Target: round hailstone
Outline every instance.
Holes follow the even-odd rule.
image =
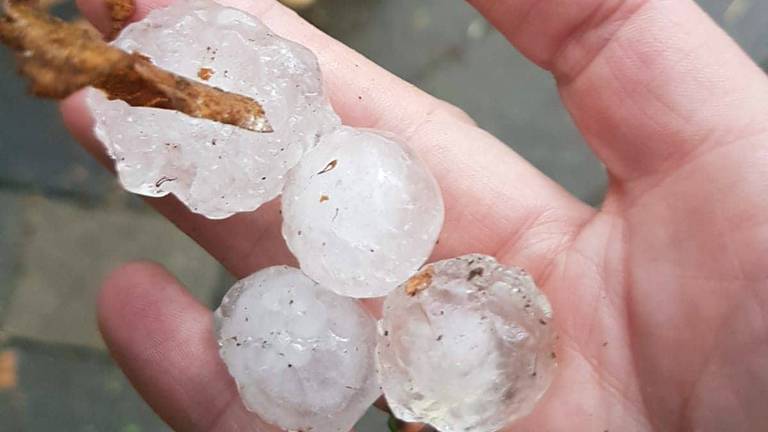
[[[341,297],[321,287],[295,268],[279,266],[262,270],[238,282],[228,291],[215,315],[220,354],[238,385],[238,389],[246,407],[268,422],[287,430],[321,432],[348,432],[380,394],[374,369],[375,321],[354,299]]]
[[[386,298],[377,343],[377,365],[379,376],[387,401],[395,416],[403,420],[428,423],[443,432],[490,432],[502,429],[515,420],[530,413],[552,380],[555,364],[553,347],[555,336],[551,323],[551,308],[545,296],[523,270],[499,265],[493,258],[481,255],[468,255],[429,265]]]
[[[403,145],[393,137],[369,130],[342,127],[321,139],[317,147],[306,154],[300,163],[289,173],[282,199],[283,213],[283,235],[304,272],[316,281],[342,295],[361,298],[383,296],[414,273],[430,255],[443,224],[444,210],[441,194],[436,182],[424,165]]]
[[[153,11],[143,20],[127,27],[113,44],[128,52],[139,52],[149,57],[156,65],[191,79],[202,81],[228,91],[248,96],[262,103],[274,133],[257,133],[207,120],[194,118],[175,111],[129,106],[121,101],[108,101],[102,93],[95,90],[89,92],[88,103],[95,119],[95,132],[115,160],[120,180],[127,190],[143,195],[157,197],[173,193],[193,211],[214,219],[223,218],[238,212],[251,211],[278,195],[284,183],[285,173],[298,162],[304,152],[315,144],[319,135],[337,127],[341,123],[322,93],[321,76],[315,56],[302,46],[276,36],[256,18],[238,10],[224,7],[207,0],[178,1],[166,8]]]

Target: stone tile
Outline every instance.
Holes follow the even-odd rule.
[[[26,342],[17,342],[1,351],[15,356],[17,374],[15,387],[0,389],[0,430],[24,432],[41,431],[68,431],[97,432],[101,431],[138,432],[169,431],[169,429],[136,393],[123,375],[106,354],[91,350]]]
[[[0,327],[1,329],[6,310],[15,286],[15,282],[17,275],[19,252],[22,234],[21,222],[22,218],[21,209],[18,196],[0,191]]]
[[[152,213],[137,213],[119,209],[86,209],[68,203],[36,197],[24,201],[25,235],[17,286],[7,314],[5,329],[8,335],[36,340],[100,348],[102,343],[95,322],[95,300],[100,282],[111,269],[128,260],[149,259],[163,264],[185,284],[197,298],[208,304],[218,291],[222,270],[213,259],[190,239],[161,217]]]

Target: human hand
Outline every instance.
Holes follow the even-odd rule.
[[[503,263],[526,267],[550,298],[560,338],[557,379],[532,415],[514,425],[513,431],[768,430],[768,183],[768,78],[691,0],[476,0],[472,1],[524,54],[553,73],[565,104],[593,150],[607,166],[611,184],[602,208],[596,211],[575,199],[456,109],[408,85],[302,21],[293,13],[271,0],[239,0],[228,2],[260,17],[279,34],[308,46],[319,58],[332,103],[347,125],[385,129],[400,135],[424,159],[440,183],[446,203],[446,223],[433,259],[478,252],[494,255]],[[243,408],[234,384],[217,355],[210,312],[199,304],[162,268],[138,262],[116,271],[105,283],[99,303],[100,326],[113,356],[150,405],[176,430],[264,430],[265,426]],[[239,278],[273,264],[295,263],[281,239],[277,203],[218,222],[192,214],[171,197],[148,201],[203,246]],[[64,103],[63,112],[68,125],[89,150],[108,164],[101,145],[90,135],[90,120],[78,96]],[[81,0],[84,13],[101,28],[108,28],[101,0]],[[169,0],[139,0],[137,18]]]

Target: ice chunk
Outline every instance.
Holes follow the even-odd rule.
[[[354,299],[339,296],[313,282],[298,269],[280,266],[262,270],[236,283],[227,293],[215,315],[220,354],[236,382],[246,407],[268,422],[285,429],[318,432],[348,432],[380,393],[374,369],[375,321]]]
[[[127,27],[114,42],[117,47],[146,55],[157,65],[180,75],[255,99],[262,104],[274,133],[256,133],[207,120],[193,118],[178,112],[151,108],[131,107],[121,101],[109,101],[97,90],[89,90],[88,103],[95,119],[95,132],[115,160],[121,184],[131,192],[154,197],[174,194],[193,211],[211,218],[224,218],[234,213],[253,210],[278,195],[284,184],[286,172],[297,163],[305,151],[314,145],[320,135],[337,127],[341,123],[323,94],[321,76],[315,55],[303,46],[276,36],[256,18],[238,10],[224,7],[210,0],[177,1],[169,7],[153,11],[144,19]]]
[[[342,295],[356,297],[376,297],[385,295],[415,272],[429,256],[439,235],[444,220],[444,207],[439,187],[425,166],[395,138],[375,131],[344,127],[323,137],[317,147],[306,154],[300,163],[289,173],[282,199],[283,213],[283,234],[290,249],[297,258],[303,271],[316,281]]]
[[[551,382],[555,365],[553,346],[556,337],[551,324],[551,308],[544,294],[538,290],[530,276],[520,269],[502,266],[491,257],[480,255],[468,255],[431,264],[386,298],[377,342],[377,368],[387,401],[395,416],[403,420],[429,423],[443,432],[492,432],[502,429],[515,420],[530,413]]]

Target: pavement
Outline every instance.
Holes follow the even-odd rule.
[[[94,301],[100,279],[111,269],[130,259],[151,259],[162,263],[187,284],[199,300],[214,307],[230,282],[227,273],[193,242],[153,212],[138,199],[123,192],[112,176],[94,162],[68,135],[53,104],[26,97],[23,82],[16,77],[8,54],[0,51],[0,189],[0,431],[162,431],[168,429],[139,398],[106,353],[95,324]],[[607,180],[599,162],[590,154],[559,101],[551,77],[525,60],[469,6],[458,0],[319,0],[301,13],[315,24],[408,81],[463,108],[480,124],[584,201],[599,206]],[[760,0],[701,0],[703,7],[759,62],[768,67],[768,3]],[[385,431],[385,417],[372,411],[359,425],[359,431]],[[62,16],[76,15],[71,2],[57,8]]]

